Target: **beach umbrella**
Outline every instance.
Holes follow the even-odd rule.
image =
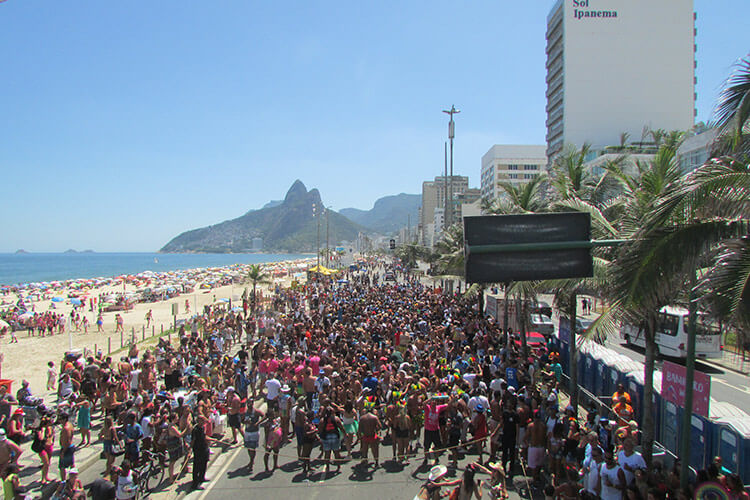
[[[71,304],[76,305],[81,305],[82,303],[83,302],[79,299],[77,298],[73,298],[70,300]]]
[[[50,300],[52,300],[52,302],[62,302],[64,299],[61,297],[54,297]]]

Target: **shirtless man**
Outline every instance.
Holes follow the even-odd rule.
[[[302,381],[303,389],[306,395],[307,403],[308,407],[312,407],[313,396],[316,392],[315,382],[317,378],[312,375],[312,368],[308,366],[305,370],[305,374]]]
[[[528,465],[531,473],[535,481],[539,479],[540,470],[544,463],[545,453],[545,447],[547,439],[547,428],[543,419],[542,413],[537,409],[534,414],[534,418],[533,423],[529,424],[525,435],[525,439],[529,446],[528,451]]]
[[[227,391],[228,419],[228,424],[232,430],[233,439],[231,444],[237,444],[237,433],[241,427],[241,417],[240,413],[241,407],[241,401],[233,387],[229,387]]]
[[[7,467],[13,463],[17,463],[18,459],[22,453],[22,449],[15,443],[6,437],[6,433],[4,429],[0,429],[0,477],[4,477]]]
[[[369,466],[368,457],[368,449],[371,449],[375,462],[375,467],[379,467],[379,443],[380,439],[378,432],[381,427],[381,423],[378,417],[371,412],[372,408],[369,403],[365,403],[364,414],[361,415],[359,422],[359,429],[358,433],[361,441],[361,449],[360,453],[362,458],[362,465]]]
[[[75,448],[73,445],[73,441],[74,429],[69,420],[69,416],[65,413],[60,414],[60,420],[62,423],[59,439],[60,450],[59,467],[61,480],[65,482],[67,469],[75,466],[74,454]]]
[[[396,447],[395,424],[395,420],[398,415],[398,411],[396,407],[396,402],[395,398],[391,400],[391,403],[386,407],[385,414],[385,418],[386,424],[390,434],[390,438],[392,443],[393,456],[396,457]]]

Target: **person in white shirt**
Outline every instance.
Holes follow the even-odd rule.
[[[139,376],[141,372],[138,365],[137,361],[133,363],[133,369],[130,373],[130,387],[131,391],[137,391],[139,388]]]
[[[633,484],[635,477],[635,471],[639,469],[645,470],[647,468],[645,461],[640,453],[634,451],[634,440],[631,438],[626,438],[623,443],[623,448],[617,455],[617,461],[624,472],[627,486]]]
[[[480,404],[484,409],[489,408],[489,402],[487,398],[483,394],[482,390],[477,390],[470,399],[467,406],[472,412],[472,416],[476,416],[476,409]]]
[[[612,451],[606,451],[604,456],[605,462],[601,465],[599,470],[600,480],[600,491],[599,495],[602,500],[622,500],[623,493],[626,488],[626,484],[625,475],[622,469],[615,461]]]
[[[269,379],[265,383],[267,391],[266,399],[268,407],[271,408],[278,409],[278,399],[280,391],[282,386],[281,382],[277,379],[275,374],[271,373],[273,374],[269,374]]]
[[[126,459],[122,464],[122,467],[117,477],[116,486],[116,500],[127,500],[135,498],[137,491],[132,471],[129,463]]]
[[[593,447],[591,456],[585,459],[583,463],[583,470],[584,474],[583,483],[584,490],[590,493],[596,497],[598,497],[600,493],[600,470],[601,466],[604,462],[604,457],[603,450],[598,446]]]

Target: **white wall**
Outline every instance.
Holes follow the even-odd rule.
[[[588,141],[596,147],[618,144],[620,132],[628,132],[631,140],[640,140],[644,125],[669,130],[688,130],[694,125],[694,24],[692,0],[564,0],[564,65],[564,142],[579,145]],[[582,15],[605,11],[616,12],[616,17],[576,17]]]

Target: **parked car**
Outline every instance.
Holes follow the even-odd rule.
[[[384,281],[396,281],[396,278],[394,273],[390,272],[386,272],[384,277]]]
[[[530,317],[530,328],[546,336],[552,335],[554,332],[554,325],[550,317],[542,314],[532,314]]]
[[[529,348],[535,348],[544,347],[547,341],[545,337],[541,334],[537,332],[526,332],[526,343]],[[521,342],[520,338],[513,341],[517,346],[521,347]]]

